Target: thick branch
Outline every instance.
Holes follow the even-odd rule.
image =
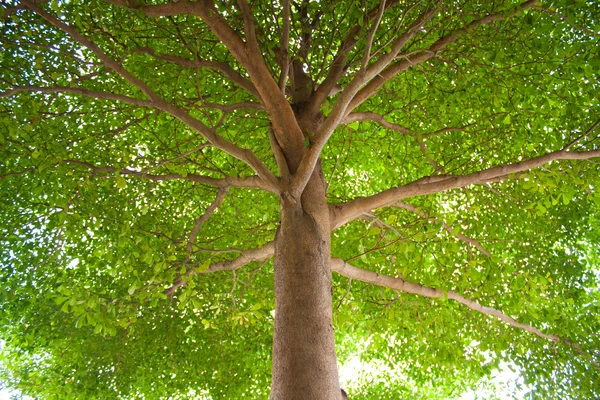
[[[278,143],[273,130],[272,127],[269,127],[268,135],[269,135],[270,144],[281,178],[289,178],[290,173],[285,156],[281,148]]]
[[[432,18],[435,13],[435,10],[428,9],[421,14],[408,30],[398,37],[391,46],[391,52],[380,57],[370,66],[364,71],[359,71],[341,93],[332,110],[317,132],[311,146],[305,154],[299,167],[298,172],[291,184],[291,192],[295,196],[302,192],[312,173],[320,156],[322,150],[333,132],[342,121],[347,112],[348,106],[353,98],[360,89],[362,85],[375,77],[391,62],[404,46],[428,20]]]
[[[168,296],[173,296],[177,289],[187,284],[185,280],[189,280],[193,275],[210,273],[227,270],[236,270],[243,267],[251,262],[265,260],[271,257],[274,253],[274,242],[269,242],[260,248],[244,250],[240,254],[236,259],[218,262],[210,265],[205,271],[200,272],[195,269],[188,269],[184,277],[178,277],[172,286],[163,292]]]
[[[251,8],[246,0],[237,0],[243,16],[246,41],[242,54],[236,55],[237,49],[224,43],[232,53],[247,70],[259,93],[273,124],[273,131],[281,149],[291,163],[290,167],[294,169],[300,158],[303,151],[304,136],[293,111],[285,96],[285,82],[275,82],[264,62],[258,40],[256,36],[255,25]],[[220,32],[211,27],[218,37]],[[202,16],[203,20],[210,25],[206,17]]]
[[[102,51],[99,47],[73,28],[42,9],[35,3],[29,0],[23,0],[23,4],[49,22],[72,37],[86,47],[100,59],[104,64],[144,93],[155,107],[172,115],[183,122],[206,138],[211,144],[252,167],[263,180],[274,190],[278,190],[279,185],[277,179],[271,172],[258,158],[254,153],[249,150],[241,148],[226,140],[215,133],[215,131],[193,117],[182,109],[164,100],[141,80],[130,73],[118,62]]]
[[[504,176],[530,170],[556,160],[583,160],[600,157],[600,150],[581,152],[569,152],[562,149],[560,150],[520,162],[495,167],[465,175],[453,176],[439,176],[425,177],[405,185],[389,189],[369,197],[360,198],[332,207],[332,227],[337,228],[354,219],[359,217],[364,213],[380,207],[389,206],[402,199],[415,196],[419,196],[437,193],[474,184],[482,184]]]
[[[458,302],[473,310],[487,315],[491,315],[514,327],[525,330],[543,338],[556,342],[560,341],[559,336],[545,334],[539,329],[526,324],[520,323],[500,311],[493,308],[483,306],[469,299],[464,297],[453,291],[446,291],[432,288],[406,281],[400,278],[396,278],[371,271],[358,268],[338,258],[331,259],[331,266],[332,270],[343,276],[353,279],[404,292],[418,295],[430,298],[447,298]]]
[[[271,75],[262,58],[262,52],[258,48],[258,43],[254,34],[252,16],[248,14],[249,6],[244,0],[240,4],[244,15],[244,19],[247,43],[230,27],[225,19],[221,16],[211,0],[189,1],[183,0],[160,5],[151,5],[139,7],[142,12],[151,17],[185,14],[195,15],[201,18],[236,59],[247,71],[267,112],[271,118],[278,141],[286,154],[297,154],[303,151],[304,137],[290,105],[287,101],[278,84]],[[108,2],[123,7],[132,8],[126,0],[108,0]]]
[[[577,345],[554,334],[546,334],[539,329],[530,325],[519,322],[498,310],[493,308],[484,306],[453,291],[440,290],[409,282],[402,279],[380,274],[375,272],[358,268],[338,258],[331,259],[331,269],[337,273],[353,280],[358,280],[364,282],[429,298],[445,298],[453,300],[464,305],[470,309],[486,315],[491,315],[499,319],[510,326],[530,332],[541,338],[549,340],[555,343],[563,343],[571,348],[584,357],[598,368],[598,363],[593,359]]]

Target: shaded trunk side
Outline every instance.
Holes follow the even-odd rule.
[[[275,293],[276,299],[271,400],[324,400],[341,399],[338,376],[332,320],[329,217],[326,201],[324,181],[319,171],[313,174],[299,202],[284,194],[281,198],[281,225],[276,235],[275,248]]]

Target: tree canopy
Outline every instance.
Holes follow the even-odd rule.
[[[0,11],[0,285],[0,377],[11,387],[38,398],[261,399],[269,397],[275,302],[273,254],[283,192],[300,197],[311,174],[320,167],[327,189],[331,234],[332,306],[338,364],[357,360],[379,371],[342,381],[350,399],[457,398],[503,364],[517,370],[531,390],[531,398],[600,398],[600,142],[599,137],[600,3],[590,0],[525,1],[331,0],[264,1],[2,0]],[[299,142],[303,152],[291,164],[289,153]]]

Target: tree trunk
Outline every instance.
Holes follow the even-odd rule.
[[[286,194],[281,195],[281,225],[276,236],[275,249],[275,293],[276,299],[271,400],[323,400],[342,399],[339,386],[332,320],[329,217],[325,193],[325,183],[320,170],[314,172],[299,202]]]

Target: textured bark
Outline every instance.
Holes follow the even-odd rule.
[[[299,201],[284,193],[281,197],[281,225],[276,236],[275,249],[275,289],[276,301],[271,400],[329,400],[341,398],[338,377],[332,321],[330,252],[330,232],[328,210],[325,195],[325,183],[318,170],[312,176]]]

